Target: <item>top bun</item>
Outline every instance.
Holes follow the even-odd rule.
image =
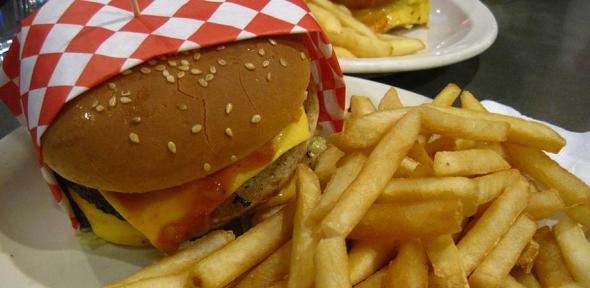
[[[43,158],[46,164],[57,173],[68,180],[88,187],[116,192],[139,193],[172,187],[198,179],[219,170],[244,157],[267,143],[287,125],[298,119],[310,78],[310,66],[306,49],[298,35],[247,40],[151,60],[117,76],[77,97],[66,104],[41,139]]]

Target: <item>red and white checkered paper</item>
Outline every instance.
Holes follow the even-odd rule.
[[[340,130],[342,126],[345,90],[341,71],[330,43],[302,0],[139,0],[140,16],[135,17],[129,0],[50,0],[38,11],[24,20],[3,63],[0,72],[0,98],[26,126],[30,132],[41,171],[57,202],[69,211],[73,227],[78,230],[79,224],[51,171],[44,165],[39,146],[41,135],[66,103],[90,88],[123,71],[159,55],[172,53],[263,36],[303,33],[312,64],[312,81],[317,87],[320,104],[320,125],[327,130]]]

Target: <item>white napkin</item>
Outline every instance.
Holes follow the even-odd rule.
[[[550,157],[559,163],[563,167],[587,183],[590,183],[590,132],[578,133],[569,131],[546,122],[530,118],[521,114],[516,110],[508,106],[489,100],[485,100],[481,103],[491,112],[499,113],[524,118],[530,120],[534,120],[548,125],[566,139],[567,145],[557,154],[547,153]]]

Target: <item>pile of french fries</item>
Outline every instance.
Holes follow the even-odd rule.
[[[367,97],[353,95],[343,131],[330,136],[331,146],[320,155],[314,168],[298,166],[294,177],[281,196],[260,207],[253,218],[258,224],[237,239],[230,231],[215,231],[196,241],[188,248],[107,287],[361,287],[590,287],[590,245],[583,230],[590,228],[590,187],[549,158],[543,151],[558,152],[565,144],[564,139],[550,128],[540,123],[487,112],[471,93],[450,83],[430,104],[404,108],[394,89],[389,90],[376,108]],[[460,97],[461,109],[451,106]]]
[[[350,10],[346,7],[342,5],[336,4],[328,0],[308,0],[307,4],[323,29],[326,33],[334,46],[335,51],[338,57],[348,58],[367,57],[379,57],[398,56],[412,54],[427,47],[420,39],[386,33],[376,33],[368,26],[354,18]]]

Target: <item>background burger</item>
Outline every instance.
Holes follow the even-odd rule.
[[[317,96],[310,88],[310,64],[305,47],[297,35],[247,40],[151,60],[117,76],[70,101],[42,137],[42,153],[44,161],[58,176],[81,222],[87,222],[96,234],[110,242],[136,246],[150,243],[165,252],[174,252],[181,243],[244,214],[248,209],[267,199],[288,180],[298,162],[306,158],[307,147],[316,125],[318,112]]]
[[[351,9],[355,18],[363,22],[377,32],[382,33],[398,27],[410,27],[413,25],[428,25],[430,9],[430,0],[336,0],[334,1],[345,5]]]

